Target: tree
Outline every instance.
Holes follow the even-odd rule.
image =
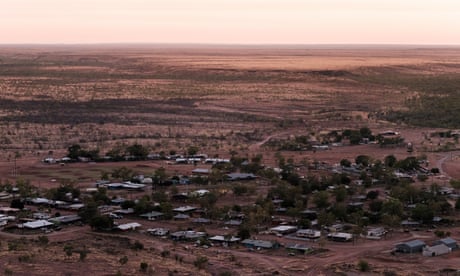
[[[92,229],[100,231],[100,230],[104,230],[111,229],[113,226],[113,219],[107,216],[97,215],[92,218],[90,222],[90,227],[91,225]]]
[[[362,165],[364,167],[368,167],[370,164],[371,158],[369,156],[365,155],[358,155],[355,159],[355,163],[359,165]]]
[[[20,210],[24,209],[24,202],[20,199],[16,198],[11,201],[10,207],[13,208],[20,209]]]
[[[366,198],[373,200],[374,200],[378,197],[379,193],[379,191],[377,190],[372,190],[368,192],[366,196]]]
[[[350,167],[351,165],[351,161],[350,161],[347,159],[343,159],[340,161],[340,165],[343,167]]]
[[[122,265],[126,264],[128,261],[128,257],[127,256],[123,256],[123,257],[119,259],[119,263]]]
[[[242,240],[250,238],[251,234],[250,228],[246,225],[243,225],[239,227],[237,236]]]
[[[190,146],[189,148],[188,146],[187,152],[188,156],[193,156],[197,154],[199,150],[200,149],[196,146]]]
[[[372,131],[367,127],[361,127],[359,131],[361,136],[364,138],[371,138],[372,136]]]
[[[385,166],[389,167],[391,167],[389,168],[394,167],[395,163],[396,165],[397,160],[395,156],[393,155],[389,155],[387,156],[386,156],[384,160]]]
[[[434,215],[433,209],[428,206],[429,205],[421,204],[416,204],[416,206],[412,211],[412,218],[417,221],[421,221],[426,224],[432,222]]]
[[[329,195],[327,191],[321,191],[314,194],[313,199],[313,201],[317,208],[322,209],[326,208],[330,205],[329,200]]]
[[[82,219],[82,221],[87,223],[91,221],[93,217],[95,217],[98,213],[97,205],[93,200],[89,200],[91,201],[86,202],[85,206],[81,209],[79,210],[78,214]]]
[[[395,199],[393,200],[389,200],[383,203],[382,207],[382,211],[387,214],[396,216],[401,217],[403,214],[403,205],[399,200]]]
[[[460,210],[460,199],[459,197],[456,201],[455,208],[456,210]]]
[[[130,146],[126,149],[129,155],[134,156],[138,159],[144,160],[146,159],[149,152],[148,148],[147,148],[142,145],[135,143],[135,144]]]
[[[69,146],[68,148],[68,152],[67,157],[68,157],[75,160],[82,155],[81,154],[82,149],[80,145],[76,144]]]

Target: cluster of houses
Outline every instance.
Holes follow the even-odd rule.
[[[399,243],[395,245],[394,252],[407,253],[413,254],[414,253],[420,253],[424,256],[432,257],[447,254],[449,254],[451,251],[459,249],[457,241],[452,238],[448,237],[433,242],[431,246],[427,245],[424,241],[418,239],[405,242]]]

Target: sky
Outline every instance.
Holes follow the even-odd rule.
[[[0,44],[75,44],[98,43],[163,43],[238,44],[433,44],[460,45],[460,0],[71,0],[0,0]]]

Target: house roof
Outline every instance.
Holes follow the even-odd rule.
[[[50,221],[62,223],[68,223],[75,222],[81,220],[81,217],[77,215],[68,215],[64,216],[56,217],[50,219]]]
[[[446,237],[448,238],[439,239],[441,240],[438,240],[444,244],[448,245],[449,244],[456,244],[457,242],[457,241],[450,237]]]
[[[401,245],[405,245],[409,247],[414,248],[422,246],[425,246],[426,245],[425,242],[424,242],[420,240],[411,240],[413,241],[409,241],[402,243],[398,244]]]
[[[283,232],[296,230],[298,228],[295,226],[283,225],[279,225],[281,226],[278,226],[270,228],[270,231],[279,232]]]
[[[175,215],[174,218],[175,219],[186,219],[190,218],[190,216],[185,214],[180,213],[180,214]]]
[[[50,226],[54,224],[46,220],[35,220],[37,221],[33,221],[25,223],[22,225],[26,228],[35,229]]]
[[[232,236],[229,238],[227,238],[221,235],[218,235],[211,237],[208,239],[213,241],[220,242],[235,242],[240,241],[240,238]]]
[[[436,245],[429,247],[430,246],[424,247],[424,251],[426,251],[441,254],[446,253],[450,251],[450,249],[447,245],[443,244],[438,244],[440,245]]]
[[[242,244],[248,245],[256,247],[265,248],[271,248],[275,245],[270,241],[258,240],[246,239],[242,241]]]
[[[153,217],[159,217],[165,215],[161,212],[153,211],[146,213],[140,215],[140,217],[150,218]]]
[[[189,206],[183,206],[173,209],[173,211],[178,212],[188,212],[193,211],[197,209],[197,207]]]
[[[129,223],[118,225],[118,227],[117,228],[121,230],[134,230],[139,227],[141,227],[141,224],[140,224],[136,222],[131,222],[133,223]]]

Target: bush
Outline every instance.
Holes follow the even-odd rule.
[[[145,262],[141,262],[140,265],[140,269],[142,272],[146,272],[148,268],[148,264]]]
[[[194,262],[194,266],[198,268],[199,269],[203,269],[206,265],[208,261],[207,257],[202,256],[198,256]]]
[[[123,256],[123,257],[119,259],[119,263],[122,265],[126,264],[128,261],[128,257],[127,256]]]
[[[370,271],[370,266],[368,262],[364,260],[360,260],[358,263],[358,268],[361,272],[365,272]]]

